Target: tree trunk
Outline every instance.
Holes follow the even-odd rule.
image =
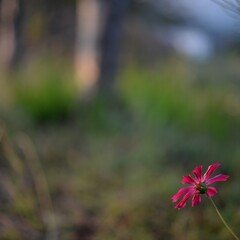
[[[14,19],[14,23],[15,41],[15,45],[13,55],[11,61],[11,68],[16,70],[17,69],[18,69],[21,63],[25,49],[24,40],[24,21],[26,12],[25,11],[26,4],[25,0],[18,0],[18,8],[15,15]]]
[[[77,5],[77,22],[76,37],[75,60],[75,77],[80,90],[86,94],[87,94],[93,90],[96,84],[99,75],[98,52],[98,42],[101,23],[100,10],[100,5],[99,0],[78,0]]]
[[[10,68],[11,64],[12,57],[14,53],[15,47],[15,41],[14,20],[14,16],[16,15],[17,9],[17,0],[1,0],[0,4],[0,57],[0,66],[2,70],[7,70]]]
[[[99,82],[98,82],[100,94],[112,94],[118,66],[119,54],[121,43],[122,29],[124,18],[131,0],[104,0],[108,8],[105,27],[103,32],[101,44],[101,56],[100,71]]]
[[[23,50],[23,33],[22,29],[24,14],[24,5],[23,0],[0,0],[0,37],[1,35],[0,42],[0,67],[4,70],[8,71],[16,68],[19,64],[22,56]]]

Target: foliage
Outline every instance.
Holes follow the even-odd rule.
[[[38,121],[58,120],[67,116],[73,108],[76,100],[76,93],[72,81],[72,77],[69,73],[67,66],[62,63],[55,63],[49,59],[44,59],[36,63],[29,66],[26,70],[21,72],[20,76],[20,80],[16,84],[16,97],[15,97],[17,105],[21,107],[28,114],[35,120]],[[61,71],[58,70],[62,67]]]

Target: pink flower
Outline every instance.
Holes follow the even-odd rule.
[[[182,183],[183,184],[187,184],[191,186],[180,188],[180,190],[171,198],[174,203],[178,201],[179,201],[176,205],[175,208],[180,209],[186,206],[187,201],[191,198],[192,198],[192,207],[197,205],[200,204],[201,200],[201,195],[206,193],[207,197],[212,197],[216,195],[217,191],[215,187],[209,186],[217,182],[222,182],[226,181],[229,177],[228,175],[220,174],[217,175],[213,177],[211,177],[214,172],[220,167],[220,163],[215,163],[211,165],[210,165],[204,175],[202,175],[202,166],[197,166],[193,171],[193,176],[189,175],[187,176],[183,176]],[[178,199],[182,198],[180,201]]]

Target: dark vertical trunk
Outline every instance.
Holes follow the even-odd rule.
[[[98,80],[100,94],[107,94],[107,95],[112,93],[116,75],[117,70],[121,39],[123,22],[125,16],[129,5],[132,0],[105,0],[106,4],[108,8],[107,10],[107,14],[105,26],[103,33],[101,45],[101,54],[100,73],[99,82]]]
[[[15,47],[14,52],[12,57],[11,66],[12,69],[18,69],[22,60],[25,48],[24,43],[24,28],[25,10],[25,4],[26,6],[25,0],[18,0],[18,8],[14,19],[14,23],[15,41]]]
[[[9,70],[10,67],[11,69],[11,61],[13,54],[15,46],[15,41],[14,22],[14,18],[16,14],[17,8],[17,0],[11,0],[13,1],[5,0],[1,0],[0,5],[0,68],[4,70]]]

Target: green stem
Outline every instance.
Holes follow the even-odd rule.
[[[230,227],[226,222],[218,209],[213,200],[210,196],[209,198],[213,205],[218,215],[222,221],[225,226],[231,234],[236,240],[240,240]]]

